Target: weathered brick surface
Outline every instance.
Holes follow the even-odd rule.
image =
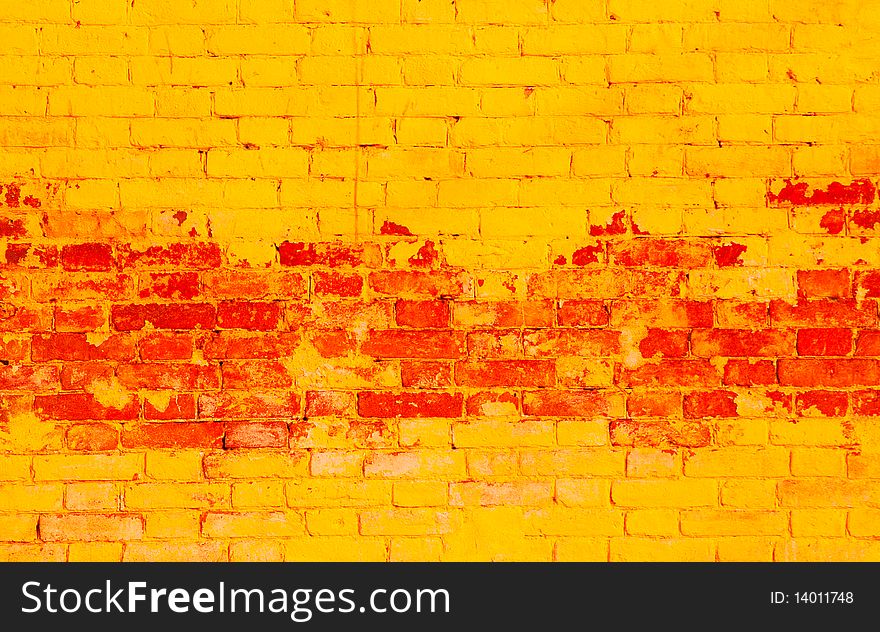
[[[735,560],[876,559],[880,396],[880,173],[877,15],[863,1],[485,0],[86,1],[0,2],[0,559],[316,559]]]

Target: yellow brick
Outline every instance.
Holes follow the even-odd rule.
[[[447,511],[430,508],[383,508],[363,511],[360,515],[360,533],[367,536],[386,535],[433,535],[447,533],[453,529],[457,516]]]
[[[791,512],[791,529],[794,537],[809,537],[820,536],[831,537],[844,536],[846,531],[847,514],[834,509],[796,509]]]
[[[456,20],[465,24],[540,24],[546,21],[548,13],[548,8],[546,4],[537,0],[519,0],[514,3],[506,3],[501,0],[462,0],[456,3]]]
[[[0,480],[5,481],[28,480],[31,476],[31,457],[24,455],[0,455]]]
[[[746,537],[727,537],[718,539],[717,560],[721,562],[772,562],[777,540],[765,537]]]
[[[387,555],[385,539],[357,537],[333,536],[331,537],[315,537],[292,539],[285,541],[285,561],[318,561],[322,562],[335,561],[386,561]]]
[[[206,478],[296,478],[308,475],[309,466],[307,454],[295,452],[290,453],[254,452],[227,452],[220,454],[207,454],[204,461]]]
[[[776,495],[776,483],[771,479],[732,479],[724,481],[721,485],[721,504],[725,506],[745,508],[767,509],[775,507],[777,502]]]
[[[87,482],[83,483],[72,483],[65,486],[65,507],[74,511],[85,511],[116,510],[120,509],[120,493],[115,483]]]
[[[455,446],[464,448],[473,447],[506,447],[549,446],[553,445],[554,427],[552,422],[534,421],[524,421],[513,424],[509,422],[481,421],[470,423],[456,424],[453,428],[453,441]]]
[[[612,486],[612,502],[617,505],[627,507],[681,507],[717,505],[718,497],[717,483],[713,480],[677,479],[675,480],[637,480],[615,481]]]
[[[72,562],[121,562],[123,555],[123,544],[112,542],[84,542],[80,543],[70,543],[67,561]]]
[[[0,487],[0,511],[38,511],[61,510],[64,489],[62,485],[44,484],[29,485],[14,483],[2,483]]]
[[[349,509],[340,509],[326,508],[306,511],[306,523],[308,534],[315,536],[338,535],[356,535],[358,531],[358,517],[356,511]]]
[[[390,481],[376,480],[363,480],[341,481],[334,479],[313,479],[302,481],[291,481],[287,483],[286,490],[287,501],[291,507],[325,507],[329,506],[344,507],[354,507],[374,505],[379,506],[391,504],[392,485]]]
[[[145,537],[152,539],[197,539],[200,531],[201,511],[188,511],[178,510],[176,511],[150,511],[145,514]]]
[[[216,483],[143,483],[127,485],[124,492],[124,501],[127,508],[208,508],[228,505],[230,493],[228,485]]]
[[[681,110],[683,94],[682,88],[674,85],[654,84],[634,84],[626,87],[626,101],[627,113],[634,115],[645,114],[679,114]]]
[[[839,450],[831,448],[826,449],[816,448],[811,449],[796,449],[792,451],[791,464],[791,471],[794,476],[827,476],[844,477],[846,473],[846,454]]]
[[[155,97],[153,92],[144,88],[115,86],[105,86],[101,87],[60,87],[49,93],[48,113],[53,116],[103,116],[118,117],[153,116]]]
[[[33,463],[35,480],[132,480],[144,475],[144,457],[139,453],[113,455],[81,455],[75,454],[36,456]]]
[[[610,561],[652,561],[656,562],[671,561],[680,562],[715,561],[714,547],[711,540],[699,539],[654,539],[627,537],[629,538],[612,538],[610,546]]]
[[[229,549],[230,561],[265,562],[280,562],[284,561],[284,547],[281,542],[268,540],[240,540],[231,543]]]
[[[219,513],[210,512],[205,515],[201,528],[203,536],[209,538],[252,537],[290,537],[304,534],[305,530],[304,518],[301,513],[289,511],[275,511],[271,512]]]
[[[602,480],[586,479],[561,479],[556,480],[555,497],[557,503],[567,506],[602,506],[608,504],[610,496],[610,482]]]
[[[778,511],[724,510],[698,510],[696,511],[684,511],[681,515],[681,530],[684,535],[697,536],[738,535],[783,535],[788,533],[788,516],[786,512]]]
[[[191,562],[196,561],[209,562],[228,561],[228,544],[221,542],[198,542],[178,540],[174,542],[148,542],[127,543],[123,555],[123,561],[135,562],[158,561],[184,561]]]
[[[234,483],[232,487],[232,504],[235,508],[244,507],[277,507],[285,505],[284,484],[280,481],[264,481]]]
[[[446,483],[435,481],[402,481],[394,483],[392,495],[394,505],[401,507],[421,507],[442,506],[447,503],[448,492]]]
[[[642,509],[627,512],[625,522],[626,534],[634,536],[676,536],[680,534],[678,512],[666,509]]]
[[[389,561],[405,562],[428,561],[439,561],[443,552],[443,544],[441,539],[436,537],[392,537],[389,549]]]
[[[368,455],[364,467],[364,475],[369,478],[450,478],[463,475],[465,470],[465,457],[463,453],[443,450],[413,450],[409,451],[389,453],[377,452]]]
[[[526,509],[524,516],[526,534],[548,536],[607,536],[623,534],[624,518],[623,513],[616,509],[604,508],[569,509],[554,507],[549,508]]]
[[[0,514],[0,538],[5,542],[30,542],[37,539],[37,522],[38,516],[35,514],[25,514]]]
[[[199,480],[202,476],[202,453],[198,451],[181,451],[177,452],[148,452],[146,456],[146,473],[149,478],[178,481],[191,480]]]
[[[609,553],[609,544],[607,539],[597,538],[586,538],[570,537],[557,540],[554,552],[554,560],[562,562],[568,561],[593,562],[607,562]]]
[[[585,446],[600,446],[608,444],[608,423],[600,420],[564,420],[557,423],[557,441],[560,446],[570,445]]]
[[[146,0],[132,7],[130,16],[133,23],[138,24],[194,24],[234,22],[236,15],[236,3],[229,0],[194,0],[182,8],[173,0]]]

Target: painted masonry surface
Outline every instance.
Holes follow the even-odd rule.
[[[880,3],[851,0],[41,0],[0,5],[0,560],[880,560],[880,329],[877,300],[880,295]]]

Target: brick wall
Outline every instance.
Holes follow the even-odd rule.
[[[847,0],[39,0],[0,7],[0,559],[89,560],[231,559],[824,560],[880,558],[880,430],[880,256],[878,11],[872,3]]]

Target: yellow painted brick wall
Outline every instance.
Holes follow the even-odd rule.
[[[852,0],[33,0],[0,6],[0,560],[855,560],[880,558],[880,431],[880,207],[876,187],[880,170],[880,3]]]

